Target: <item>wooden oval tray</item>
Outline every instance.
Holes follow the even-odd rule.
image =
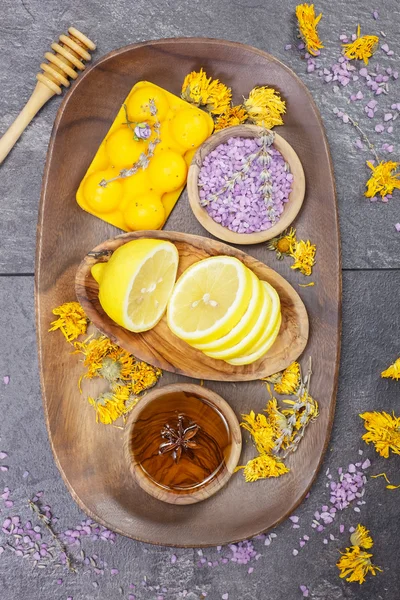
[[[38,342],[45,417],[56,462],[67,486],[79,506],[95,520],[120,533],[150,543],[181,546],[211,546],[248,538],[272,527],[290,514],[305,496],[316,474],[329,438],[334,412],[340,340],[341,266],[333,172],[323,126],[311,96],[301,81],[287,67],[264,52],[241,44],[205,39],[176,39],[148,42],[126,47],[107,55],[80,77],[63,101],[53,128],[44,175],[38,229],[36,272],[36,299]],[[275,269],[291,283],[304,301],[310,321],[310,334],[303,362],[311,355],[313,359],[312,395],[319,401],[320,416],[309,428],[297,451],[287,461],[291,473],[276,479],[246,484],[241,473],[234,475],[225,487],[210,499],[192,506],[167,505],[150,497],[134,483],[124,460],[123,431],[96,423],[93,410],[79,393],[77,383],[83,367],[59,332],[48,333],[52,308],[75,297],[75,277],[77,268],[85,255],[100,243],[119,234],[118,230],[82,211],[75,202],[75,193],[84,174],[123,100],[136,81],[146,78],[178,95],[186,73],[201,67],[233,88],[235,104],[255,85],[266,84],[276,87],[287,102],[285,125],[276,129],[293,146],[303,165],[307,188],[303,206],[294,223],[299,237],[317,243],[317,262],[310,279],[290,269],[291,259],[280,261],[263,244],[244,249],[257,259]],[[229,383],[204,381],[206,385],[228,401],[238,417],[249,410],[262,411],[268,398],[264,385],[258,381]],[[166,229],[196,234],[205,234],[190,210],[185,192],[167,222]],[[245,432],[241,464],[256,455]],[[181,375],[165,372],[159,385],[181,381]],[[315,286],[303,289],[297,285],[315,281]]]
[[[230,381],[243,381],[263,378],[284,369],[300,355],[304,349],[308,339],[309,325],[306,309],[300,297],[290,284],[275,271],[251,256],[226,244],[202,237],[177,232],[161,231],[143,231],[124,234],[100,244],[86,256],[77,270],[76,279],[76,296],[89,318],[98,329],[119,345],[139,358],[165,370],[199,379]],[[229,255],[238,258],[261,279],[269,282],[277,290],[281,301],[282,323],[278,337],[269,351],[259,360],[249,365],[237,366],[230,365],[224,361],[211,358],[190,346],[175,336],[169,329],[165,314],[162,319],[152,330],[141,333],[133,333],[118,325],[109,318],[102,308],[98,299],[99,286],[91,274],[91,267],[98,262],[106,262],[117,248],[131,240],[148,237],[167,240],[175,244],[179,253],[178,277],[193,263],[213,255]]]

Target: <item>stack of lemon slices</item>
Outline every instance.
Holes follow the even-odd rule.
[[[167,241],[151,239],[139,239],[127,243],[116,250],[108,263],[98,263],[92,267],[92,274],[99,284],[99,300],[106,313],[118,324],[131,331],[140,332],[149,330],[157,324],[167,309],[167,325],[175,335],[211,358],[222,360],[233,365],[245,365],[256,361],[269,350],[277,338],[281,324],[281,313],[280,300],[276,291],[269,283],[262,281],[238,259],[228,256],[214,256],[200,261],[187,268],[175,284],[179,255],[175,245]]]
[[[167,313],[168,325],[174,334],[210,357],[221,360],[233,365],[245,365],[254,362],[263,356],[271,347],[277,338],[281,324],[280,298],[274,288],[266,282],[261,280],[238,259],[228,256],[216,256],[199,261],[187,269],[177,281],[168,304]]]

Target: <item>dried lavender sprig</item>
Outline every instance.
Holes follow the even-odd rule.
[[[157,121],[153,124],[153,128],[156,134],[156,138],[150,142],[149,141],[148,147],[146,152],[141,154],[137,162],[129,169],[122,169],[117,176],[108,180],[102,179],[99,183],[100,186],[105,187],[110,183],[119,179],[129,177],[138,172],[140,168],[144,170],[148,167],[150,160],[153,156],[157,145],[161,142],[160,131],[161,123]],[[149,99],[150,113],[154,117],[157,113],[157,109],[154,100]]]
[[[271,177],[272,175],[270,169],[268,168],[271,162],[271,155],[269,151],[269,148],[273,143],[275,136],[274,132],[264,129],[260,138],[262,143],[261,150],[258,160],[263,167],[260,174],[261,184],[259,188],[263,196],[266,207],[266,212],[271,223],[275,223],[277,217],[272,198],[272,190]]]
[[[51,524],[51,520],[42,512],[39,505],[29,499],[28,504],[31,509],[44,524],[47,529],[57,545],[61,553],[65,555],[66,564],[70,572],[76,573],[76,569],[73,567],[71,559],[69,555],[65,546],[54,531]]]
[[[360,127],[358,122],[353,119],[347,112],[343,111],[341,112],[348,117],[350,123],[359,133],[364,140],[370,150],[379,164],[380,160],[376,151],[375,147],[369,139],[366,133]]]
[[[271,157],[266,148],[272,144],[275,136],[274,132],[266,130],[262,137],[263,145],[256,151],[247,156],[243,164],[226,182],[219,190],[200,201],[200,205],[204,207],[208,205],[211,202],[217,199],[219,195],[232,190],[237,182],[244,178],[250,169],[253,162],[265,154],[263,159],[267,165],[270,163]],[[198,187],[202,187],[200,183]],[[270,177],[270,172],[268,177]]]

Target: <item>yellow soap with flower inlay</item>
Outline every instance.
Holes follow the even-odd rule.
[[[147,81],[142,81],[135,84],[120,109],[106,136],[102,142],[77,191],[76,200],[82,209],[123,230],[130,231],[162,228],[176,203],[186,183],[188,167],[196,150],[212,133],[214,126],[211,116],[162,88]],[[119,176],[123,171],[134,172],[126,177]]]

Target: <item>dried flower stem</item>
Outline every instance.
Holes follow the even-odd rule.
[[[380,160],[375,149],[375,147],[369,139],[367,135],[361,128],[357,122],[347,113],[345,113],[347,116],[352,126],[358,131],[373,154],[378,163]]]
[[[73,567],[71,559],[64,544],[63,544],[54,531],[52,527],[50,519],[42,512],[39,505],[29,499],[28,504],[31,509],[43,523],[47,529],[54,540],[61,553],[65,554],[66,564],[68,568],[71,573],[76,573],[76,569]]]
[[[226,182],[219,190],[200,201],[201,206],[205,207],[211,202],[217,199],[219,195],[223,194],[227,191],[233,191],[236,184],[248,174],[252,164],[255,160],[259,160],[267,167],[271,161],[271,157],[268,151],[268,147],[272,145],[275,135],[273,132],[265,129],[261,137],[262,145],[259,149],[247,156],[243,164]],[[261,174],[262,181],[261,190],[264,194],[267,210],[272,200],[272,187],[270,183],[270,172],[266,167]]]
[[[149,142],[147,151],[141,154],[137,162],[129,169],[122,169],[117,176],[108,180],[103,179],[99,183],[100,186],[105,187],[110,183],[119,179],[129,177],[133,175],[141,169],[145,169],[148,167],[150,160],[154,155],[155,148],[161,142],[160,133],[160,122],[156,121],[153,126],[153,129],[156,134],[155,139]],[[157,114],[157,109],[153,99],[150,99],[149,102],[151,115],[154,116]]]

